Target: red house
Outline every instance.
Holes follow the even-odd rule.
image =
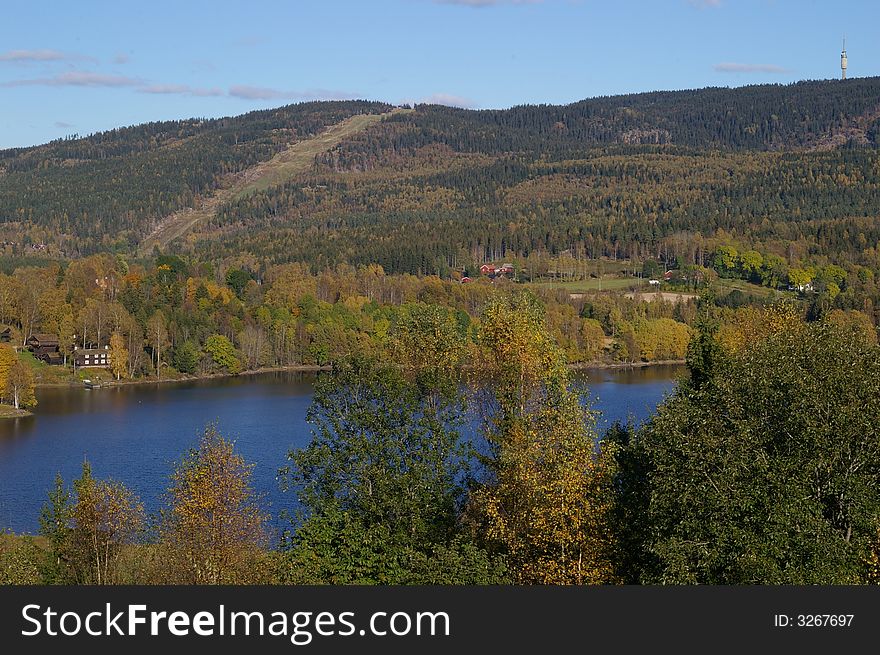
[[[480,273],[483,275],[487,275],[494,274],[497,270],[495,265],[491,264],[485,264],[480,267]]]

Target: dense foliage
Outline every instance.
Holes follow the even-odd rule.
[[[718,325],[719,310],[705,297],[688,354],[690,374],[643,427],[616,426],[600,440],[594,416],[571,380],[563,353],[548,330],[546,309],[531,292],[520,292],[492,297],[482,313],[473,357],[472,385],[463,385],[457,358],[464,357],[454,313],[424,303],[407,308],[407,318],[391,329],[391,360],[363,353],[337,361],[333,372],[321,377],[309,415],[314,438],[306,448],[292,452],[280,476],[291,497],[285,513],[291,528],[280,544],[265,541],[265,515],[249,484],[250,467],[212,426],[172,473],[166,507],[156,521],[145,521],[139,501],[120,483],[94,479],[87,464],[71,490],[59,479],[41,515],[41,538],[0,537],[3,582],[107,583],[154,582],[345,584],[583,584],[612,583],[795,584],[877,582],[880,565],[880,403],[880,353],[875,329],[853,314],[840,313],[812,323],[790,302],[750,310],[751,321]]]
[[[324,366],[355,353],[404,357],[411,365],[425,367],[432,357],[465,367],[469,349],[476,344],[480,314],[487,301],[500,289],[519,287],[510,281],[481,279],[470,283],[407,275],[386,275],[380,266],[349,267],[344,265],[315,273],[299,263],[264,268],[251,262],[219,267],[163,255],[145,266],[128,263],[124,258],[98,255],[61,265],[17,268],[11,275],[0,274],[0,329],[9,325],[10,344],[0,344],[0,402],[31,406],[34,394],[20,391],[36,382],[60,381],[72,375],[76,348],[107,348],[114,380],[227,373],[281,366]],[[548,327],[571,363],[681,360],[684,356],[695,308],[692,296],[685,295],[672,302],[621,295],[594,294],[574,297],[548,288],[540,292],[546,306]],[[25,352],[29,336],[41,333],[57,336],[63,366],[46,366]],[[440,319],[446,337],[445,354],[435,354],[427,345],[402,346],[436,338],[435,334],[424,334],[427,325]],[[28,366],[16,365],[15,347]],[[91,377],[107,377],[102,370],[92,370]]]
[[[788,314],[785,321],[769,322],[769,335],[738,352],[718,348],[710,334],[700,341],[691,365],[695,373],[643,428],[629,438],[622,481],[624,510],[631,582],[687,584],[850,584],[872,580],[871,562],[876,560],[880,490],[880,353],[875,342],[852,330],[832,323],[803,324]],[[715,356],[706,357],[706,349],[714,349]]]

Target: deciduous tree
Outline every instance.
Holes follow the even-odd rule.
[[[235,347],[227,337],[216,334],[211,336],[206,340],[205,349],[212,358],[216,366],[226,369],[230,374],[238,374],[241,370],[241,363],[236,353]]]
[[[143,524],[143,509],[136,497],[121,483],[113,481],[99,481],[92,477],[90,464],[84,463],[81,477],[73,482],[76,500],[70,511],[70,531],[66,538],[66,546],[69,550],[69,563],[75,579],[79,584],[112,584],[120,582],[117,566],[123,548],[134,541]]]
[[[5,391],[5,395],[9,398],[16,409],[32,407],[38,403],[34,391],[34,377],[33,372],[29,366],[17,358],[14,363],[10,367],[6,378]]]
[[[120,332],[114,332],[111,336],[109,354],[111,371],[115,375],[117,380],[127,374],[129,362],[129,353],[125,346],[125,340]]]
[[[489,477],[473,496],[472,515],[487,542],[507,554],[512,576],[521,583],[558,584],[606,583],[613,578],[613,543],[610,531],[611,487],[614,460],[607,452],[596,453],[595,415],[587,408],[579,391],[571,384],[565,359],[547,332],[542,307],[530,293],[496,297],[487,308],[481,322],[480,342],[482,346],[480,378],[491,381],[484,399],[485,432],[491,455],[487,461]]]
[[[169,508],[164,513],[160,532],[162,545],[167,548],[169,559],[168,577],[170,582],[193,584],[214,584],[255,582],[253,566],[260,556],[260,548],[266,544],[265,517],[251,484],[252,466],[236,453],[232,442],[225,439],[212,425],[205,429],[197,448],[187,453],[172,475],[168,496]]]

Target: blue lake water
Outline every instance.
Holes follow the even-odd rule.
[[[238,451],[254,465],[253,482],[272,516],[292,506],[293,499],[279,491],[276,475],[290,449],[307,445],[311,432],[305,418],[311,400],[314,375],[297,373],[269,373],[257,375],[158,385],[146,384],[88,390],[70,387],[42,388],[37,392],[38,404],[33,417],[0,420],[0,528],[22,533],[37,532],[39,512],[58,472],[69,482],[79,476],[84,459],[90,462],[95,477],[115,479],[125,483],[141,498],[148,512],[157,511],[173,465],[195,444],[207,423],[216,422],[221,433],[235,440]],[[637,369],[583,371],[578,374],[587,382],[594,407],[602,412],[600,430],[616,420],[644,420],[673,387],[682,367],[650,367]]]

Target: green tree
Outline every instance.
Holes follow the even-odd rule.
[[[719,273],[728,275],[736,269],[738,261],[738,253],[735,247],[729,246],[719,246],[716,250],[713,259],[713,266]]]
[[[872,551],[877,543],[880,491],[880,349],[857,332],[828,323],[800,324],[789,321],[786,327],[703,369],[699,384],[683,384],[635,436],[626,451],[641,462],[645,492],[629,494],[640,503],[630,513],[645,515],[650,526],[639,549],[648,554],[637,577],[647,583],[756,584],[841,584],[867,581]]]
[[[319,378],[307,420],[314,426],[312,440],[306,448],[289,453],[290,466],[281,472],[285,487],[297,489],[305,520],[291,541],[291,568],[298,568],[312,561],[311,573],[318,581],[403,583],[412,570],[414,558],[429,559],[435,548],[448,548],[458,533],[457,513],[464,496],[469,452],[458,432],[463,420],[463,408],[457,387],[455,397],[434,394],[425,387],[409,380],[399,367],[361,356],[335,362],[333,373]]]
[[[172,359],[172,363],[177,370],[184,373],[191,374],[196,373],[200,358],[200,352],[197,346],[191,341],[188,340],[175,347]]]
[[[739,254],[738,263],[743,275],[747,279],[758,280],[760,275],[761,269],[764,263],[762,255],[758,252],[754,250],[750,250]]]
[[[71,531],[72,511],[71,496],[60,474],[56,474],[53,488],[49,493],[48,501],[42,506],[39,521],[40,527],[39,534],[45,538],[49,544],[50,560],[46,577],[49,583],[63,583],[69,581],[67,566],[70,557],[69,546]]]
[[[225,278],[226,283],[236,294],[240,299],[245,288],[252,277],[249,272],[239,268],[234,268],[227,271]]]
[[[653,259],[648,259],[644,261],[642,269],[642,274],[645,279],[658,279],[664,274],[664,270],[660,263]]]
[[[205,348],[206,352],[211,356],[214,363],[218,367],[226,369],[230,374],[238,374],[241,370],[241,363],[238,357],[234,346],[228,338],[222,335],[215,334],[208,337],[206,341]]]
[[[806,269],[794,267],[789,269],[788,274],[788,278],[789,284],[798,289],[804,288],[812,282],[814,276],[812,271]]]
[[[414,381],[424,390],[446,394],[455,397],[460,380],[460,371],[466,352],[461,328],[454,313],[449,309],[441,306],[415,303],[401,306],[392,335],[392,349],[395,361],[401,364]]]

